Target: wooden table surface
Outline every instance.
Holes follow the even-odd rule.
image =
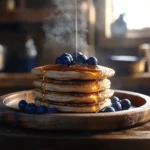
[[[0,146],[5,148],[6,149],[14,148],[23,150],[26,149],[49,150],[64,150],[62,149],[69,150],[78,150],[83,149],[90,150],[115,150],[119,149],[124,150],[149,150],[150,148],[150,122],[147,123],[141,126],[136,127],[129,129],[117,131],[99,132],[100,131],[94,132],[68,132],[44,131],[25,129],[20,129],[13,127],[8,126],[1,123],[0,128]]]
[[[63,132],[41,131],[25,129],[20,129],[13,127],[8,126],[3,124],[4,123],[0,123],[0,148],[9,149],[19,149],[24,150],[30,149],[35,150],[33,149],[42,150],[64,150],[62,149],[69,150],[81,150],[79,149],[86,150],[115,150],[119,149],[124,150],[131,150],[129,149],[136,150],[150,150],[150,122],[147,123],[141,126],[130,129],[117,131],[103,132]],[[17,75],[11,76],[11,79],[6,76],[6,74],[1,74],[0,78],[3,83],[0,88],[1,90],[5,87],[9,86],[14,87],[14,83],[15,81],[15,86],[18,85],[18,86],[22,85],[22,81],[28,77],[30,81],[26,80],[26,87],[31,86],[32,82],[34,79],[34,77],[26,74],[25,76],[20,79]],[[149,75],[147,76],[143,76],[145,77],[140,80],[138,79],[141,77],[137,76],[134,79],[139,81],[137,82],[140,86],[140,81],[146,85],[150,85],[148,84],[148,80],[150,80]],[[125,83],[129,83],[131,82],[126,82],[127,79],[125,79]],[[12,81],[10,83],[8,79]],[[15,78],[16,80],[13,79]],[[145,82],[142,81],[144,80]]]

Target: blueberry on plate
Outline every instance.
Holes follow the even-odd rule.
[[[93,56],[93,57],[88,58],[87,63],[89,65],[98,65],[98,61],[96,57]]]
[[[57,57],[55,61],[56,64],[61,64],[61,57]]]
[[[25,111],[26,109],[27,102],[25,100],[21,100],[18,104],[18,108],[22,111]]]
[[[43,105],[39,106],[37,109],[37,113],[39,114],[43,114],[47,113],[48,109],[49,108]]]
[[[120,102],[114,102],[116,103],[112,103],[112,107],[116,110],[114,111],[118,111],[122,110],[122,104],[121,106]]]
[[[69,56],[66,56],[62,57],[61,61],[62,65],[66,66],[71,65],[71,60]]]
[[[131,101],[128,99],[125,99],[121,100],[122,109],[124,110],[128,110],[131,106]]]
[[[30,114],[36,113],[37,110],[37,106],[35,105],[36,104],[30,103],[26,105],[26,112]]]
[[[104,108],[102,112],[115,112],[115,109],[112,107],[108,107]]]
[[[77,60],[79,64],[85,64],[87,60],[87,57],[84,55],[79,55],[78,58],[78,60]]]
[[[113,103],[118,102],[120,101],[118,97],[114,96],[111,98],[111,102]]]
[[[56,113],[57,111],[58,110],[54,107],[48,108],[48,111],[46,112],[51,113]]]
[[[72,55],[74,61],[77,61],[78,56],[83,54],[80,52],[74,52]]]

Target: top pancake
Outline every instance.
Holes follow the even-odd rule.
[[[63,66],[58,64],[54,64],[52,65],[43,66],[39,67],[33,68],[31,72],[36,75],[44,77],[43,76],[47,78],[59,80],[98,80],[111,77],[112,76],[116,73],[115,72],[113,69],[107,67],[96,65],[97,66],[91,65],[81,65]]]

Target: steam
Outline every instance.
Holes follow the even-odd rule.
[[[75,1],[73,0],[55,0],[54,2],[57,7],[61,12],[61,14],[55,17],[53,24],[48,23],[44,24],[43,28],[45,32],[46,36],[46,43],[49,45],[60,45],[60,47],[64,47],[64,49],[68,49],[72,51],[72,52],[76,50],[76,39],[75,16]],[[89,47],[85,38],[86,36],[84,35],[88,32],[87,28],[87,24],[85,20],[85,17],[81,11],[81,1],[78,1],[78,42],[78,50],[83,52],[86,56],[89,49]],[[61,52],[61,49],[60,50]]]

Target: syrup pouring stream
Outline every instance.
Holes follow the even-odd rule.
[[[76,59],[77,57],[77,52],[78,50],[77,51],[78,47],[78,9],[77,11],[78,7],[77,9],[78,5],[78,0],[75,0],[75,23],[76,37]],[[41,69],[42,75],[41,90],[42,88],[42,102],[45,102],[45,78],[46,70]]]

